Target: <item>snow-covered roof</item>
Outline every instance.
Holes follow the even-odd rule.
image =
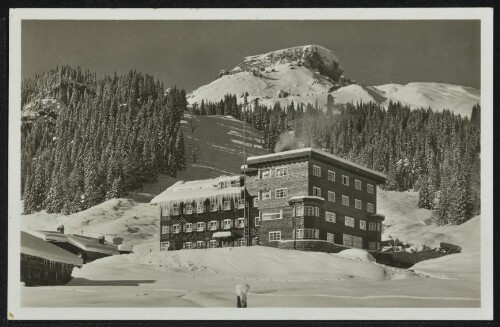
[[[256,164],[261,163],[265,163],[283,159],[293,158],[305,156],[309,156],[310,157],[314,154],[327,159],[333,160],[336,164],[340,164],[344,168],[355,170],[360,170],[367,174],[374,179],[379,182],[384,183],[387,177],[386,175],[377,171],[365,167],[350,161],[334,155],[314,148],[309,147],[305,148],[297,149],[275,153],[258,156],[250,157],[246,160],[249,167]]]
[[[119,254],[117,246],[108,244],[102,244],[97,240],[93,238],[76,235],[68,235],[67,238],[69,243],[70,243],[86,251],[112,255]]]
[[[77,256],[72,253],[47,242],[37,237],[32,235],[25,232],[21,232],[21,253],[46,259],[51,261],[58,262],[78,266],[83,266],[83,259]]]
[[[245,188],[239,185],[239,182],[242,176],[238,175],[232,176],[221,176],[216,178],[183,182],[185,181],[179,181],[151,200],[151,204],[155,204],[166,205],[172,202],[195,202],[201,200],[228,197],[240,197]],[[232,186],[231,182],[238,183],[237,186]],[[228,187],[222,187],[220,186],[227,183]]]
[[[46,241],[61,242],[67,242],[67,235],[59,232],[57,231],[53,231],[33,230],[35,231],[30,231],[31,234]]]
[[[71,244],[81,249],[86,251],[107,254],[119,254],[117,246],[110,244],[101,244],[98,240],[94,238],[77,235],[65,234],[57,232],[51,231],[44,231],[38,230],[36,231],[31,231],[32,235],[46,241],[59,242],[66,242]]]
[[[317,196],[313,196],[303,195],[301,196],[294,196],[289,199],[289,201],[299,201],[310,200],[322,201],[326,200],[324,198]]]

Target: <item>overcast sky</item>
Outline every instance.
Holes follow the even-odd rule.
[[[169,86],[176,85],[189,91],[212,81],[221,69],[231,69],[241,62],[243,57],[299,45],[318,44],[334,51],[339,58],[346,76],[368,85],[377,85],[389,83],[430,82],[440,82],[470,86],[480,89],[480,21],[22,21],[22,74],[24,78],[60,65],[79,66],[101,74],[124,73],[132,69],[151,74]]]

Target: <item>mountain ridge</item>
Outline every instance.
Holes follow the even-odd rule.
[[[389,101],[400,102],[413,108],[429,107],[437,111],[448,109],[457,114],[470,117],[474,105],[480,102],[480,90],[471,87],[444,83],[428,82],[413,82],[405,84],[390,83],[379,85],[359,85],[356,81],[346,77],[339,60],[334,52],[321,46],[314,45],[293,47],[274,51],[263,54],[244,57],[242,63],[230,70],[222,70],[215,80],[192,91],[187,97],[189,104],[200,104],[202,100],[214,102],[218,101],[228,94],[237,94],[239,104],[244,102],[244,94],[248,93],[248,102],[258,98],[260,103],[271,106],[278,102],[282,105],[287,105],[291,103],[317,103],[321,106],[326,106],[328,96],[331,95],[337,105],[360,102],[367,102],[372,101],[387,106]]]

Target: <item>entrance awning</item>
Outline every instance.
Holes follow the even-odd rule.
[[[215,232],[212,236],[212,238],[226,238],[231,237],[233,236],[231,232],[229,231],[218,231],[220,232]]]

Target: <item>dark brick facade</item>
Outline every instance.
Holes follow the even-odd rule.
[[[278,177],[274,175],[276,167],[280,167],[283,165],[267,166],[262,166],[263,169],[272,167],[271,178],[265,179],[260,179],[258,174],[248,174],[246,180],[247,186],[247,190],[252,197],[259,197],[259,192],[269,190],[271,190],[271,199],[267,200],[258,200],[257,207],[261,217],[267,213],[272,213],[282,211],[282,219],[263,221],[262,220],[258,229],[260,242],[265,245],[268,241],[269,232],[276,231],[281,231],[281,239],[293,239],[294,222],[296,228],[303,228],[303,219],[292,219],[292,208],[288,203],[289,197],[303,195],[308,192],[308,163],[302,160],[285,164],[284,166],[288,167],[288,176]],[[287,188],[288,194],[287,198],[275,199],[275,190],[278,188]]]
[[[289,156],[284,151],[283,155],[254,157],[258,160],[249,159],[249,168],[254,169],[252,173],[247,174],[247,190],[252,197],[258,197],[261,192],[271,190],[271,199],[258,201],[258,207],[261,216],[266,213],[282,211],[282,219],[261,221],[258,231],[260,236],[260,244],[274,246],[279,242],[269,240],[269,232],[281,231],[281,240],[294,240],[294,229],[311,229],[318,230],[316,235],[319,240],[327,240],[327,233],[334,234],[334,242],[338,245],[344,245],[344,234],[362,238],[362,248],[367,249],[372,245],[372,249],[379,247],[381,236],[381,222],[384,216],[376,215],[377,205],[376,185],[386,180],[382,176],[345,161],[332,159],[329,155],[323,155],[317,151],[292,152]],[[319,188],[324,201],[319,207],[319,215],[293,217],[293,208],[288,201],[295,196],[314,196],[313,187]],[[275,190],[280,188],[288,188],[288,194],[285,198],[275,199]],[[284,177],[276,177],[275,172],[277,167],[288,167],[288,174]],[[326,221],[325,216],[326,211],[336,214],[336,222]],[[271,169],[271,178],[261,179],[261,172],[266,169]],[[354,218],[354,228],[345,224],[345,216]],[[321,169],[321,176],[315,176],[313,169],[314,165]],[[350,197],[348,206],[342,204],[342,195]],[[335,181],[328,179],[328,170],[335,172]],[[335,192],[335,201],[329,201],[328,191]],[[342,176],[349,177],[349,185],[343,185]],[[373,204],[373,213],[367,211],[367,203]],[[357,209],[354,204],[356,199],[361,201],[361,208]],[[368,193],[367,184],[373,185],[373,193]],[[361,181],[361,189],[356,189],[356,180]],[[361,229],[361,221],[365,222],[365,229]],[[375,231],[369,228],[375,226]]]

